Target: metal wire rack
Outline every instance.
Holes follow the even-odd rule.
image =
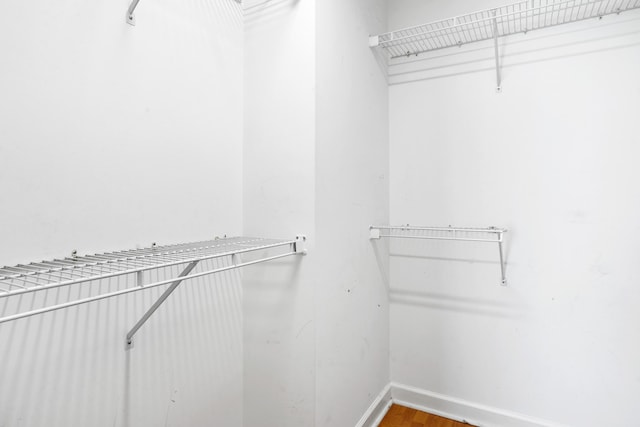
[[[99,281],[116,277],[135,274],[136,280],[129,280],[126,288],[52,305],[48,305],[34,310],[22,311],[0,318],[0,324],[6,322],[126,294],[164,285],[171,285],[127,335],[127,343],[131,345],[133,336],[136,332],[177,287],[182,281],[294,255],[307,254],[304,246],[305,236],[298,236],[292,240],[281,240],[245,237],[234,237],[191,243],[162,246],[154,246],[148,248],[82,256],[77,256],[0,268],[0,299],[63,287]],[[166,267],[183,266],[187,264],[185,268],[175,277],[150,283],[143,283],[142,272]],[[190,273],[200,261],[209,260],[216,258],[231,259],[225,266],[194,273]],[[278,250],[277,254],[244,262],[239,258],[242,254],[273,249]]]
[[[126,21],[124,21],[130,25],[135,26],[136,24],[135,11],[138,5],[140,0],[132,0],[126,14]],[[242,5],[243,1],[241,0],[233,0],[238,4]]]
[[[504,228],[489,227],[485,228],[447,227],[430,227],[403,225],[401,226],[370,226],[370,239],[393,238],[435,240],[469,241],[476,242],[498,243],[501,271],[501,284],[505,286],[507,282],[505,273],[506,267],[503,252],[503,247],[504,235],[508,230]]]
[[[390,58],[398,58],[490,39],[494,39],[495,45],[498,87],[500,87],[499,57],[497,39],[501,37],[593,18],[601,18],[606,15],[615,14],[634,9],[640,8],[640,0],[524,0],[501,7],[488,9],[370,37],[370,47],[383,47],[387,51]]]

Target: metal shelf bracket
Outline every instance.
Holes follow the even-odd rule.
[[[496,92],[500,93],[502,89],[501,88],[501,76],[500,61],[498,41],[498,31],[497,14],[497,10],[493,10],[493,29],[494,49],[495,53],[496,75],[497,81]]]
[[[182,282],[187,275],[196,267],[199,261],[193,261],[179,274],[179,279],[173,282],[158,299],[148,310],[129,332],[127,333],[126,338],[127,349],[133,347],[133,337],[136,333],[160,306]]]
[[[306,236],[304,235],[297,235],[296,238],[294,246],[295,253],[303,255],[307,255],[307,250],[305,244],[306,240]]]
[[[501,285],[506,286],[507,282],[506,275],[506,263],[503,252],[504,234],[509,230],[502,228],[491,227],[485,228],[445,227],[435,227],[411,226],[407,224],[406,226],[370,226],[370,239],[375,240],[382,238],[395,238],[414,239],[437,240],[470,241],[477,242],[498,243],[499,256],[501,271]]]
[[[373,226],[371,226],[370,229],[370,239],[379,239],[381,238],[380,229]]]
[[[130,25],[134,26],[136,25],[136,21],[134,13],[137,6],[139,2],[139,0],[133,0],[130,5],[127,12],[126,18],[126,22]]]

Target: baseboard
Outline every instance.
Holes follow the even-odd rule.
[[[478,426],[485,427],[567,427],[562,425],[545,420],[527,416],[519,413],[491,407],[436,393],[397,383],[390,383],[391,402],[404,406]]]
[[[383,419],[391,405],[391,384],[388,384],[374,400],[368,409],[356,425],[356,427],[377,427]]]

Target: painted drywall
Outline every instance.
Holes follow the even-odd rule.
[[[315,409],[315,330],[314,295],[316,284],[313,268],[317,256],[315,250],[315,63],[314,52],[315,36],[315,1],[274,1],[245,4],[244,97],[244,125],[243,228],[245,234],[284,238],[306,233],[309,255],[256,266],[246,269],[243,276],[244,362],[244,426],[279,427],[313,426]]]
[[[135,335],[133,348],[125,350],[125,335],[161,294],[163,289],[156,288],[138,293],[11,322],[0,324],[0,352],[3,362],[0,372],[0,424],[7,427],[118,426],[174,425],[207,426],[212,425],[242,426],[242,293],[240,272],[236,271],[184,282]],[[99,281],[19,298],[0,300],[0,316],[11,314],[14,309],[24,310],[39,307],[43,300],[53,304],[125,288],[135,275]],[[176,277],[184,266],[155,270],[144,277],[145,284]],[[195,272],[228,265],[231,259],[202,262]]]
[[[183,2],[168,0],[139,3],[136,28],[124,23],[128,1],[108,1],[51,3],[37,0],[33,2],[5,2],[0,5],[0,51],[4,60],[0,72],[0,189],[4,197],[0,210],[0,264],[6,265],[69,255],[74,248],[81,254],[208,238],[241,232],[242,138],[242,20],[240,7],[233,0]],[[133,350],[125,351],[124,336],[161,292],[161,288],[145,292],[0,325],[0,424],[7,427],[140,426],[242,426],[242,355],[241,280],[237,272],[184,283],[138,333]],[[50,292],[43,297],[56,302],[123,286],[125,279]],[[42,299],[0,300],[0,317],[19,305],[25,309]],[[154,281],[166,277],[165,271],[154,272]]]
[[[386,30],[386,2],[365,0],[349,1],[327,0],[317,2],[317,44],[316,67],[317,71],[316,126],[316,226],[317,236],[315,260],[317,264],[316,315],[316,426],[355,426],[380,392],[389,383],[389,331],[388,292],[385,274],[388,270],[388,258],[384,245],[373,248],[368,238],[370,224],[388,223],[388,91],[384,73],[376,53],[368,47],[368,36]]]
[[[4,3],[0,8],[2,66],[0,70],[0,156],[4,162],[0,172],[0,190],[5,198],[0,211],[0,263],[6,265],[68,255],[75,249],[83,253],[204,239],[241,232],[242,122],[241,72],[242,20],[238,5],[233,0],[180,2],[175,0],[139,3],[137,26],[123,25],[128,1],[67,2],[61,5],[39,0],[28,3]]]
[[[596,426],[638,424],[634,408],[640,396],[639,290],[635,256],[638,252],[640,193],[635,184],[640,178],[634,159],[638,157],[640,87],[636,78],[640,71],[640,14],[632,12],[512,37],[500,42],[503,77],[502,93],[496,93],[492,43],[439,51],[390,66],[390,222],[419,225],[500,226],[510,228],[507,238],[507,287],[500,286],[497,248],[470,243],[393,242],[391,246],[391,381],[436,395],[564,425]],[[397,0],[390,3],[389,28],[398,28],[494,6],[495,2]]]
[[[291,236],[297,233],[307,234],[309,255],[302,259],[254,267],[244,272],[245,425],[280,426],[334,426],[355,425],[389,380],[388,367],[388,292],[379,270],[386,270],[386,255],[372,248],[368,240],[368,225],[388,221],[387,86],[376,55],[366,46],[369,33],[384,29],[386,8],[383,2],[342,2],[278,1],[245,6],[245,66],[244,229],[247,234]],[[340,48],[334,49],[341,40],[348,40]]]

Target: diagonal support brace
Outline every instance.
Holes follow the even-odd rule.
[[[494,9],[493,14],[494,18],[493,19],[493,30],[494,46],[495,54],[496,72],[497,84],[496,91],[501,93],[501,78],[500,61],[498,39],[498,28],[497,21],[496,12]]]
[[[498,242],[499,248],[500,265],[501,269],[501,282],[502,286],[506,286],[507,282],[505,270],[505,264],[503,252],[503,247],[502,234],[500,234],[500,238]]]
[[[134,13],[137,6],[139,2],[139,0],[132,0],[132,1],[128,9],[126,18],[126,22],[131,25],[134,26],[136,25]]]
[[[193,261],[182,271],[178,277],[178,280],[174,281],[165,291],[160,297],[149,309],[129,332],[126,337],[126,344],[127,348],[132,347],[133,337],[136,333],[160,306],[180,284],[189,273],[195,268],[199,261]]]

